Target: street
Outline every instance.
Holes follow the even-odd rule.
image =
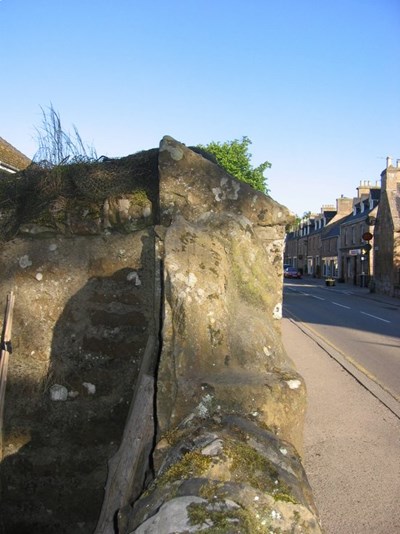
[[[340,284],[334,288],[326,287],[322,282],[304,280],[284,281],[284,317],[282,323],[282,335],[285,349],[306,382],[308,404],[304,433],[304,452],[303,461],[321,517],[322,525],[326,534],[397,534],[400,530],[400,465],[399,461],[400,439],[400,403],[393,395],[399,396],[399,326],[400,302],[393,299],[372,295],[366,290]]]
[[[394,299],[362,298],[347,286],[342,288],[340,284],[334,287],[310,283],[306,280],[292,280],[284,283],[284,314],[304,324],[317,336],[327,343],[362,372],[398,401],[400,401],[400,302]]]

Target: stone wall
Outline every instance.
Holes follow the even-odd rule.
[[[373,244],[375,249],[374,260],[374,278],[375,288],[377,292],[396,297],[400,297],[400,160],[395,168],[389,159],[387,168],[382,173],[382,190],[381,197],[378,209],[376,225],[374,229],[374,240]]]
[[[25,173],[16,177],[18,187],[0,186],[3,210],[0,221],[9,234],[0,251],[1,280],[0,295],[2,303],[11,288],[16,294],[13,342],[6,401],[2,471],[2,527],[7,534],[29,532],[159,532],[320,532],[318,516],[300,459],[306,387],[282,348],[280,329],[282,306],[282,246],[288,211],[268,197],[228,175],[221,167],[167,136],[158,149],[112,162],[62,171],[57,188],[51,188],[51,175],[41,176],[36,168],[31,183]],[[146,422],[150,437],[137,434],[139,424],[130,423],[143,373],[154,385]],[[112,471],[127,438],[139,444],[138,457],[129,459],[129,445],[122,477],[130,471],[129,485]],[[30,199],[22,186],[28,183],[47,204]],[[143,355],[151,347],[144,370]]]

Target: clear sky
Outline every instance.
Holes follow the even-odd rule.
[[[35,128],[41,125],[41,107],[47,108],[51,103],[60,114],[64,129],[68,131],[75,125],[84,141],[93,146],[99,155],[122,156],[158,146],[160,139],[167,134],[187,145],[237,139],[247,136],[251,139],[252,165],[269,160],[273,165],[266,173],[271,196],[299,215],[306,211],[319,212],[322,204],[333,204],[340,195],[353,197],[361,180],[378,181],[387,155],[400,159],[400,0],[68,0],[0,0],[0,47],[1,61],[0,136],[31,158],[36,151]]]

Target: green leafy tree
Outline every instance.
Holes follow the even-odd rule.
[[[214,155],[217,160],[218,164],[225,168],[226,171],[238,179],[251,185],[252,187],[265,193],[269,191],[266,184],[266,178],[264,175],[265,170],[271,167],[271,163],[267,161],[254,168],[251,166],[251,155],[249,152],[249,147],[252,143],[248,136],[243,136],[241,140],[236,139],[232,141],[227,141],[223,143],[213,141],[207,145],[198,145],[200,149],[204,150]]]

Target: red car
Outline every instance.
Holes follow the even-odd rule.
[[[286,267],[284,270],[284,278],[295,278],[299,279],[303,277],[302,276],[299,270],[293,267]]]

